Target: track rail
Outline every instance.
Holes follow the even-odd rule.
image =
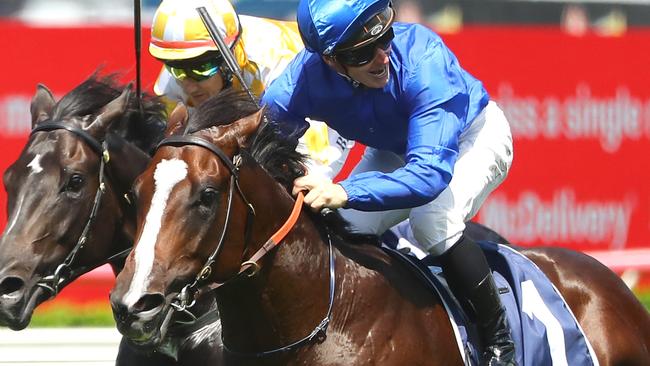
[[[4,328],[0,328],[0,365],[31,366],[58,366],[69,365],[102,366],[114,365],[121,337],[115,328],[30,328],[17,332]]]

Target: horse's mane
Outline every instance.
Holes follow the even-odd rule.
[[[304,161],[306,156],[296,151],[300,131],[295,127],[283,122],[274,120],[267,114],[264,121],[256,133],[248,147],[243,150],[249,155],[277,181],[281,184],[290,192],[295,179],[305,174],[305,168]],[[245,93],[228,88],[204,102],[190,117],[184,134],[191,134],[207,128],[229,124],[259,111],[257,104]],[[374,236],[352,234],[349,229],[349,223],[342,218],[337,212],[323,217],[317,214],[311,214],[313,220],[331,229],[333,233],[349,242],[375,242],[379,239]]]
[[[137,99],[132,95],[129,101],[127,112],[122,118],[111,125],[111,131],[118,133],[125,139],[150,155],[162,138],[165,128],[166,122],[164,105],[159,98],[143,93],[142,98],[142,106],[144,114],[144,120],[140,120],[140,113]],[[112,74],[100,77],[96,72],[64,96],[56,103],[52,115],[52,120],[61,120],[67,117],[84,116],[89,115],[93,117],[99,113],[102,107],[119,96],[126,86],[117,82],[118,74]]]
[[[281,124],[275,121],[271,121],[266,117],[267,122],[263,122],[245,151],[277,181],[287,188],[291,185],[294,179],[304,174],[304,156],[296,151],[298,137],[296,135],[296,131],[285,124]],[[191,114],[185,133],[190,134],[205,129],[216,126],[226,125],[253,114],[259,111],[257,104],[245,93],[228,88],[201,104],[195,113]]]

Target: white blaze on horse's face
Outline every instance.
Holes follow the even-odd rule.
[[[23,205],[25,197],[25,194],[20,194],[19,197],[20,197],[15,207],[16,207],[12,217],[9,218],[9,223],[5,229],[5,233],[9,233],[13,229],[19,218]],[[40,163],[42,156],[41,154],[37,154],[27,166],[31,171],[34,174],[40,173],[43,169]]]
[[[142,233],[138,242],[135,248],[135,271],[129,289],[124,298],[125,304],[130,307],[134,305],[141,297],[147,288],[150,281],[150,273],[153,266],[155,246],[156,240],[161,227],[164,211],[173,188],[187,176],[188,168],[187,163],[182,160],[177,159],[167,160],[164,159],[157,164],[154,174],[154,191],[150,207],[146,217]]]
[[[40,163],[42,156],[39,154],[37,154],[34,158],[27,166],[29,168],[30,168],[33,173],[40,173],[43,169]]]

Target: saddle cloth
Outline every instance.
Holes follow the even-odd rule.
[[[545,275],[532,261],[508,246],[487,242],[479,242],[486,255],[506,311],[516,349],[516,358],[519,366],[529,366],[598,365],[598,361],[590,344],[573,314],[559,292]],[[434,266],[428,258],[421,261],[411,254],[405,254],[389,247],[383,247],[392,256],[398,258],[410,267],[442,300],[449,316],[464,363],[468,366],[479,365],[480,359],[478,336],[475,327],[467,317],[449,289],[440,267]]]

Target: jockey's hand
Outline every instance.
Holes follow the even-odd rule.
[[[348,197],[346,192],[342,186],[333,183],[329,178],[315,174],[308,174],[308,175],[300,177],[295,180],[292,192],[295,197],[300,191],[307,191],[304,199],[304,203],[310,206],[313,211],[317,212],[324,208],[329,208],[334,209],[342,207],[347,203]]]

